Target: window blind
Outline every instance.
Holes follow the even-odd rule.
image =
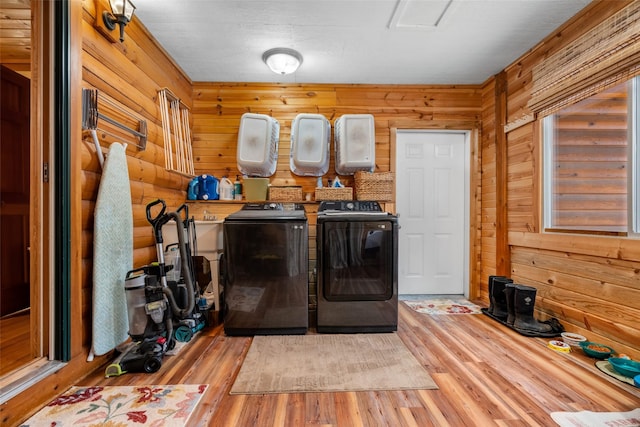
[[[640,2],[631,2],[630,4],[562,49],[548,57],[534,67],[532,96],[527,106],[540,116],[544,116],[595,94],[622,81],[640,74]]]

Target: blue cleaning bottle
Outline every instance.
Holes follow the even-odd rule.
[[[198,177],[196,177],[192,179],[188,185],[187,194],[187,199],[190,200],[197,200],[198,196],[199,189],[198,186],[199,181]]]
[[[198,177],[198,200],[219,200],[219,183],[218,179],[213,176],[205,174],[203,174]]]

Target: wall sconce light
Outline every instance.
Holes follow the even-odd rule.
[[[102,15],[103,22],[106,28],[110,31],[114,30],[117,24],[120,28],[120,36],[119,38],[120,42],[124,42],[124,28],[130,21],[136,8],[130,0],[109,0],[111,9],[111,12],[105,10]]]
[[[283,75],[292,73],[296,71],[303,61],[302,55],[295,50],[287,48],[274,48],[264,52],[262,58],[266,65],[275,73]]]

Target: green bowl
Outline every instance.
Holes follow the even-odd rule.
[[[585,342],[580,342],[580,346],[586,355],[594,358],[601,359],[605,359],[611,356],[615,351],[614,349],[606,345],[598,343],[587,341],[583,341]],[[593,347],[598,347],[597,349]]]
[[[632,378],[640,374],[640,363],[632,360],[621,358],[612,357],[607,360],[617,372],[627,377]]]

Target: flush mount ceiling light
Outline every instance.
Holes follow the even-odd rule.
[[[296,71],[303,61],[302,55],[298,52],[292,49],[286,48],[275,48],[265,51],[262,58],[266,65],[275,73],[284,75],[292,73]]]
[[[120,28],[120,36],[119,38],[120,42],[124,42],[124,28],[130,21],[136,8],[130,0],[109,0],[111,12],[105,10],[102,15],[103,22],[106,28],[111,31],[115,29],[116,23]]]

